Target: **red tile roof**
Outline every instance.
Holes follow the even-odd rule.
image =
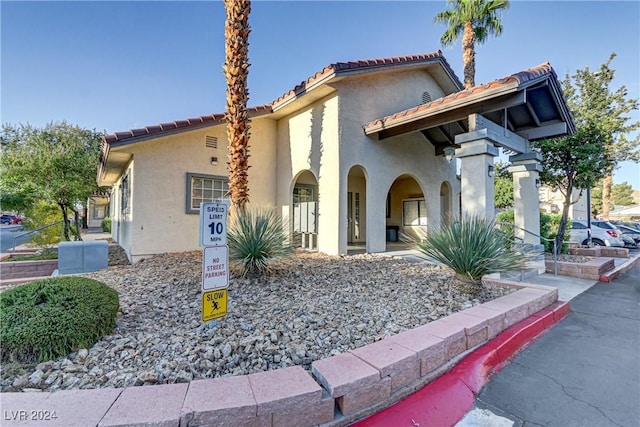
[[[280,106],[310,90],[315,86],[337,76],[374,71],[378,70],[440,62],[455,83],[461,88],[462,84],[440,51],[422,54],[334,63],[325,67],[320,71],[311,76],[269,104],[256,107],[247,108],[250,115],[268,114]],[[134,142],[152,136],[159,136],[165,133],[170,133],[185,128],[209,124],[216,124],[224,122],[224,112],[209,115],[139,128],[107,135],[102,139],[105,144],[125,143]]]
[[[427,112],[436,108],[436,107],[459,102],[467,98],[485,94],[490,91],[498,91],[502,88],[520,87],[530,82],[533,82],[550,75],[557,79],[556,74],[548,61],[537,66],[515,74],[510,75],[504,78],[492,81],[488,83],[479,85],[453,93],[428,103],[417,106],[367,123],[364,127],[366,133],[370,134],[399,122],[403,122],[410,118]]]
[[[224,122],[224,112],[215,114],[171,122],[148,126],[143,128],[139,128],[107,135],[103,139],[104,143],[111,144],[122,142],[126,142],[129,140],[138,140],[142,137],[151,136],[158,134],[168,133],[182,129],[192,127],[209,124],[216,124]],[[262,105],[264,106],[252,107],[247,109],[250,115],[259,115],[262,113],[271,113],[271,105]]]
[[[275,110],[278,106],[304,93],[309,89],[336,76],[347,75],[353,73],[369,72],[381,69],[386,69],[403,66],[419,65],[429,63],[440,62],[457,85],[462,89],[463,85],[453,71],[440,50],[429,53],[385,58],[361,60],[346,62],[339,62],[328,65],[293,88],[279,97],[271,103]]]

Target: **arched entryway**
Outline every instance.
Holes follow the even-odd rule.
[[[364,245],[366,241],[366,174],[364,169],[360,166],[354,166],[349,170],[347,188],[347,242],[349,246],[355,246]]]
[[[427,213],[427,206],[424,193],[420,185],[415,178],[410,175],[405,174],[398,177],[391,186],[387,195],[386,218],[387,241],[390,242],[400,241],[409,242],[423,239],[426,234],[428,222]]]
[[[441,224],[446,225],[451,221],[452,217],[452,190],[450,185],[446,180],[441,184],[440,191],[440,202]]]
[[[293,182],[291,199],[293,216],[290,224],[292,232],[292,243],[294,247],[298,247],[310,250],[317,250],[318,222],[318,182],[312,171],[306,170],[299,173]]]

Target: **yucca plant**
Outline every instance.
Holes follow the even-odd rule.
[[[507,234],[496,228],[495,221],[477,217],[466,217],[461,220],[451,222],[442,226],[438,232],[428,234],[424,243],[417,243],[418,249],[437,262],[452,269],[460,280],[479,286],[484,275],[499,272],[524,269],[529,258],[529,254],[513,250]]]
[[[291,247],[287,243],[287,234],[284,224],[274,208],[268,207],[247,207],[243,209],[238,209],[232,217],[228,232],[229,257],[238,273],[243,277],[260,275],[268,271],[271,262],[291,252]]]

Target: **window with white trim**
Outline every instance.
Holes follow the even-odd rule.
[[[228,192],[228,178],[223,176],[208,175],[187,173],[186,214],[198,214],[201,202],[229,201]]]
[[[411,199],[407,200],[403,200],[403,226],[427,226],[427,214],[426,203],[424,199]]]

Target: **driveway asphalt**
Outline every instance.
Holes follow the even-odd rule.
[[[545,334],[525,349],[484,387],[477,397],[475,408],[457,425],[466,427],[495,426],[548,426],[577,427],[640,426],[640,263],[612,283],[598,283],[571,300],[571,313]]]

